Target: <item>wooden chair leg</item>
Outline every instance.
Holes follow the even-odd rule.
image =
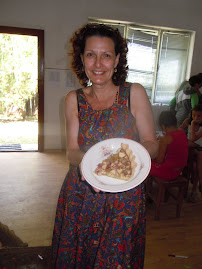
[[[148,177],[146,180],[145,189],[146,187],[146,200],[151,199],[150,195],[152,191],[152,177]]]
[[[182,198],[186,199],[188,195],[189,183],[189,179],[187,179],[187,183],[185,187],[184,193],[184,197]]]
[[[182,176],[187,179],[187,182],[184,193],[184,199],[186,199],[187,198],[189,185],[190,179],[190,170],[188,166],[187,166],[183,169]]]
[[[159,188],[156,202],[155,213],[155,220],[159,220],[160,218],[160,208],[161,204],[164,200],[165,192],[165,187],[161,184],[159,184]]]
[[[169,192],[168,190],[165,190],[164,199],[165,204],[167,201],[168,203],[169,195],[170,197]]]
[[[178,197],[177,205],[176,210],[176,217],[179,218],[180,216],[182,206],[184,197],[185,189],[186,189],[186,185],[184,185],[179,188]]]

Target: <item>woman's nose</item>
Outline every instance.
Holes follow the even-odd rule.
[[[95,65],[96,67],[100,67],[101,63],[101,57],[97,56],[96,58]]]

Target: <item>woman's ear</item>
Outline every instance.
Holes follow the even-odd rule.
[[[120,52],[116,57],[115,61],[115,65],[114,68],[116,68],[119,62],[120,54]]]

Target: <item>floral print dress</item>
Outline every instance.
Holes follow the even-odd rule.
[[[54,268],[67,269],[108,269],[119,269],[134,268],[139,269],[143,268],[144,261],[145,241],[145,202],[144,183],[128,191],[116,193],[105,193],[103,192],[95,193],[86,181],[81,181],[78,167],[71,166],[62,186],[59,197],[56,214],[52,245],[53,251],[53,264]],[[100,110],[93,110],[87,101],[82,89],[77,90],[77,95],[80,127],[78,140],[81,150],[86,151],[96,143],[105,139],[114,138],[126,138],[138,141],[138,136],[135,123],[135,119],[127,107],[127,102],[130,92],[130,84],[126,83],[119,87],[116,100],[112,106],[106,109]]]

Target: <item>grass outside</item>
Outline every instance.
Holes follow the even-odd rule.
[[[6,122],[0,121],[0,145],[20,144],[38,144],[38,122],[36,121],[18,121]]]

